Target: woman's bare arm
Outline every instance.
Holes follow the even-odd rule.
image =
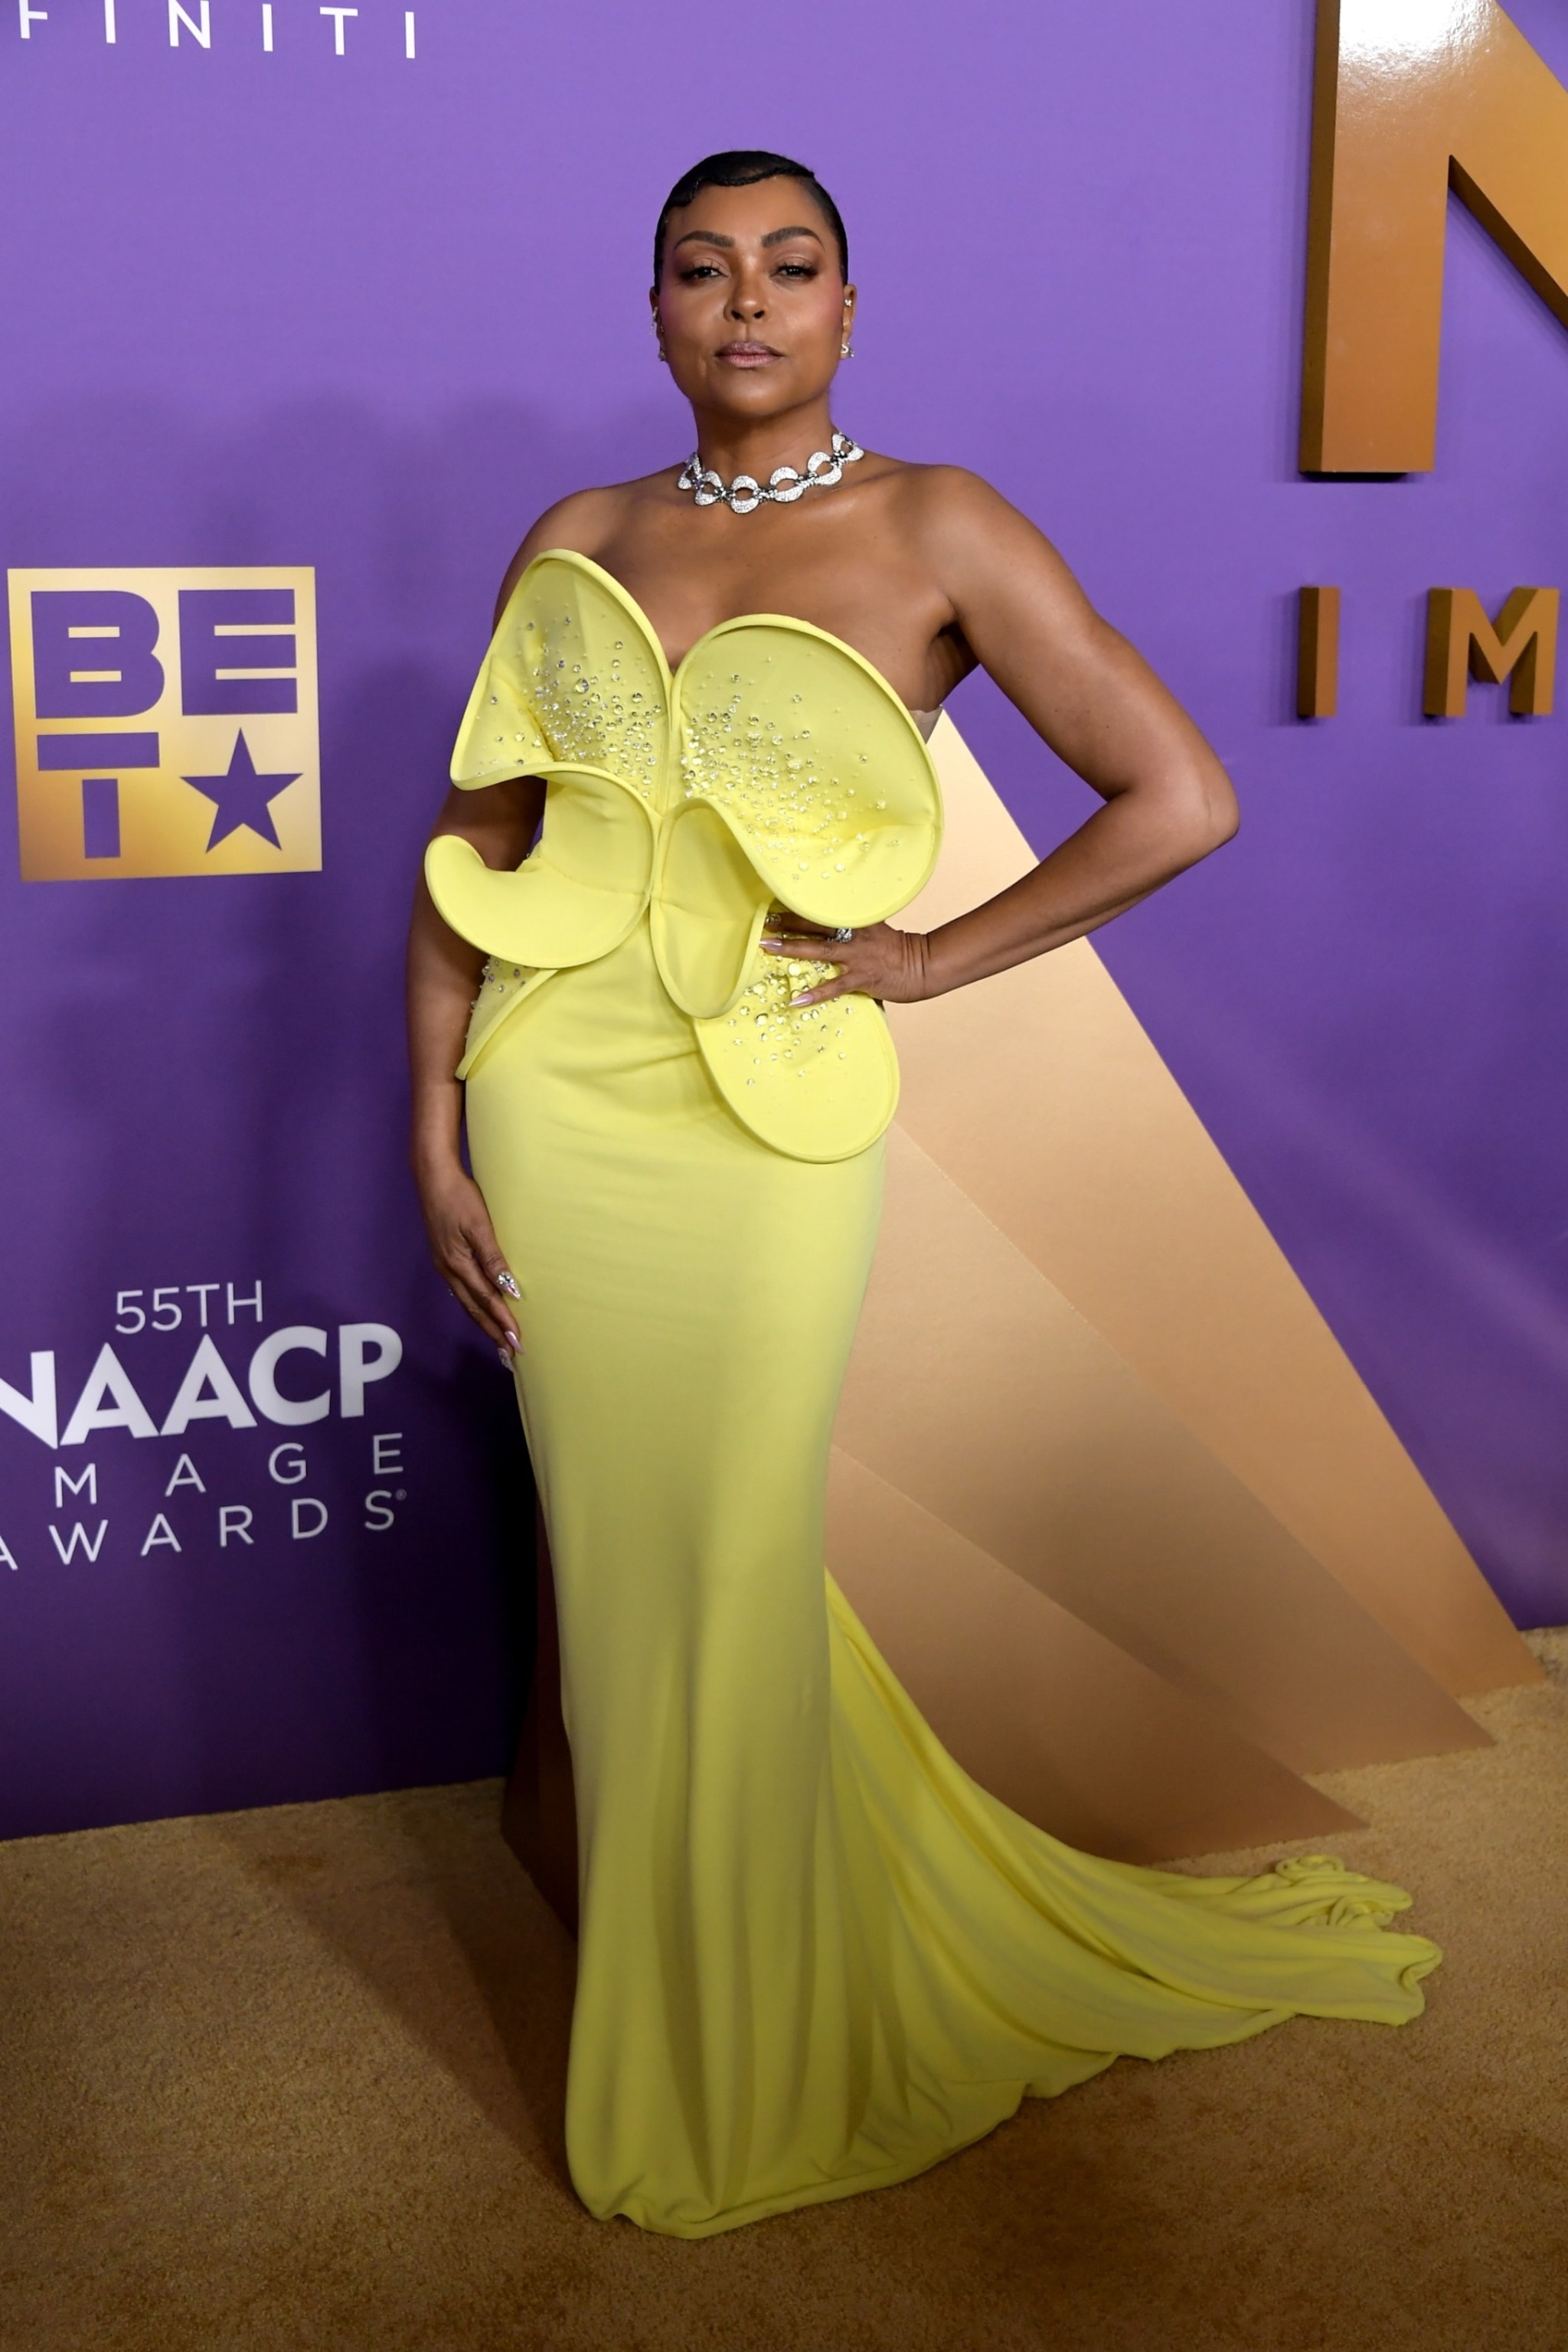
[[[520,1343],[501,1278],[512,1280],[479,1192],[461,1158],[462,1086],[455,1076],[484,957],[444,923],[420,873],[407,945],[407,1013],[412,1096],[411,1161],[435,1263],[455,1296],[503,1352]],[[471,842],[487,866],[500,869],[517,866],[526,855],[542,814],[545,787],[536,779],[519,779],[471,792],[450,791],[432,834],[456,834]]]
[[[1061,558],[1032,524],[976,478],[942,469],[922,488],[919,537],[952,604],[953,623],[974,656],[1056,752],[1099,793],[1104,804],[1027,876],[981,907],[924,936],[877,924],[841,946],[781,925],[772,938],[800,956],[840,964],[840,974],[795,1000],[813,1003],[853,990],[891,1001],[917,1001],[967,984],[1080,937],[1135,903],[1232,836],[1238,822],[1235,794],[1222,766],[1193,722],[1132,646],[1097,614]]]
[[[513,1283],[479,1192],[461,1160],[463,1087],[455,1077],[485,957],[447,926],[436,909],[422,872],[416,886],[407,951],[407,1019],[412,1091],[411,1160],[433,1255],[452,1293],[504,1353],[520,1344],[502,1282]],[[430,837],[451,833],[469,841],[486,865],[497,870],[515,869],[528,854],[542,817],[546,790],[542,780],[525,777],[471,791],[449,790]],[[519,550],[498,592],[492,626],[498,625],[516,581],[532,557],[544,547],[574,543],[603,493],[586,492],[565,499],[538,519]]]

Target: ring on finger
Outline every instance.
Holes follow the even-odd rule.
[[[841,926],[833,930],[832,939],[836,944],[847,944],[853,940],[854,932],[850,927]]]

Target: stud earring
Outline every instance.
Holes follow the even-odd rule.
[[[846,341],[841,345],[840,357],[846,359],[852,359],[855,355],[853,344],[851,341]]]

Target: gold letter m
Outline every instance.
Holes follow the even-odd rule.
[[[1521,587],[1512,591],[1493,625],[1473,590],[1437,587],[1429,591],[1424,709],[1427,717],[1458,717],[1465,713],[1468,676],[1497,684],[1510,677],[1510,709],[1515,716],[1547,716],[1552,709],[1560,593],[1554,589]]]

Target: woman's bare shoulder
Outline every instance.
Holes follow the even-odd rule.
[[[894,530],[909,567],[939,586],[960,618],[977,600],[992,597],[1004,581],[1035,596],[1076,603],[1082,596],[1063,557],[1035,522],[979,474],[955,465],[901,464],[886,477],[895,516]]]
[[[634,509],[662,494],[666,503],[675,468],[666,467],[654,475],[619,484],[585,488],[570,494],[543,511],[529,530],[507,570],[497,599],[496,616],[498,620],[517,582],[530,562],[544,551],[564,549],[596,561],[622,530]]]
[[[960,533],[991,539],[1026,532],[1038,539],[1037,528],[984,478],[970,469],[952,464],[882,460],[888,470],[883,477],[907,526],[922,536]]]

